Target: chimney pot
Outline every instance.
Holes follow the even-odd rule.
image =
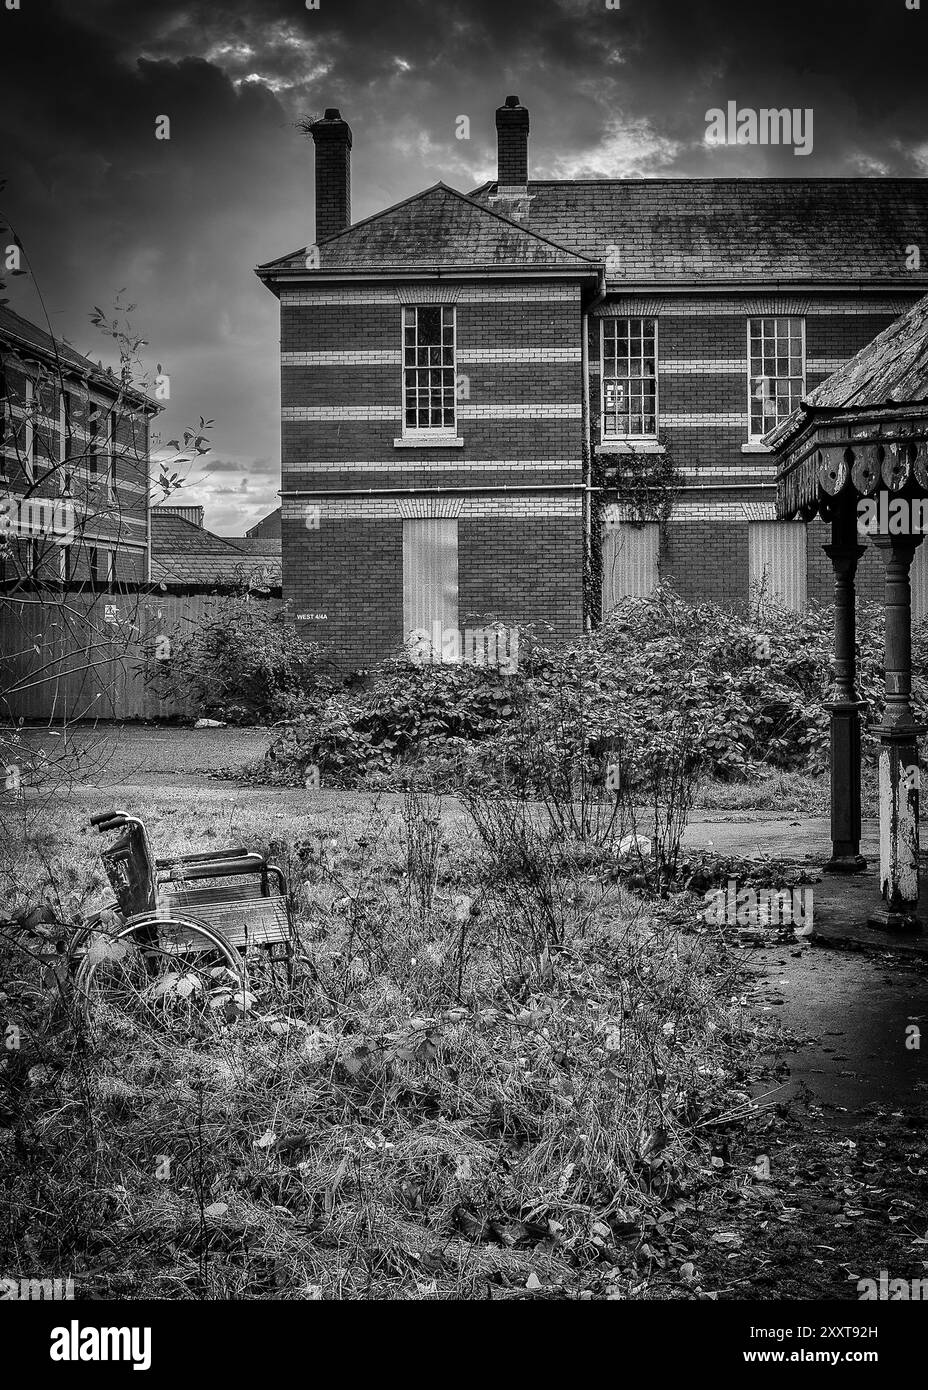
[[[521,104],[518,96],[510,95],[505,99],[505,104],[496,110],[496,125],[498,137],[498,185],[508,187],[526,187],[528,180],[528,154],[529,112]]]
[[[350,156],[352,137],[350,126],[342,119],[338,108],[326,108],[324,116],[309,127],[315,146],[316,243],[321,242],[346,229],[351,221],[350,179]]]

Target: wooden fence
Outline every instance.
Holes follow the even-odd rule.
[[[154,594],[146,591],[114,594],[82,592],[0,598],[0,719],[22,718],[28,721],[162,719],[195,715],[196,710],[181,707],[162,696],[145,674],[158,666],[151,658],[159,651],[158,638],[173,640],[191,624],[207,619],[221,599],[214,593]],[[254,596],[252,602],[267,605],[269,612],[280,610],[281,600]]]

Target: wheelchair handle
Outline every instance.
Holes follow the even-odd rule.
[[[111,811],[90,818],[90,825],[98,830],[101,835],[110,830],[122,827],[129,823],[129,818],[123,813]]]

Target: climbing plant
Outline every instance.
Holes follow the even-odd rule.
[[[589,472],[591,489],[590,545],[585,577],[585,606],[589,624],[594,627],[600,622],[603,575],[603,521],[608,505],[616,503],[623,507],[626,520],[634,526],[656,521],[663,529],[668,521],[683,481],[665,434],[660,433],[657,440],[659,449],[640,450],[631,444],[619,454],[592,454]]]

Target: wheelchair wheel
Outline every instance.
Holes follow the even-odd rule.
[[[89,1024],[125,1032],[139,1026],[169,1032],[174,1036],[199,1037],[241,1015],[247,1005],[245,961],[237,950],[212,928],[185,916],[160,917],[148,913],[130,921],[117,932],[99,931],[84,940],[84,954],[74,983],[77,1003]]]
[[[73,933],[66,947],[66,959],[69,976],[77,971],[88,946],[95,937],[100,934],[114,935],[123,923],[117,902],[113,899],[84,921]]]

